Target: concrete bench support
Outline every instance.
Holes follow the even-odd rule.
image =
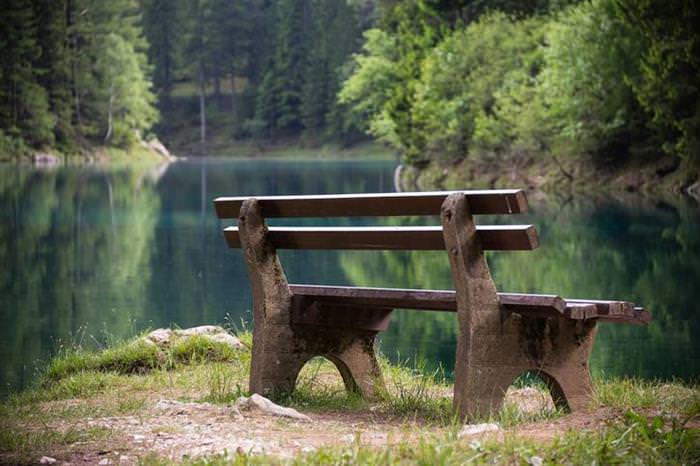
[[[357,391],[366,398],[374,398],[379,388],[383,386],[381,374],[375,354],[374,342],[377,332],[387,327],[388,314],[373,323],[371,318],[381,313],[372,312],[369,322],[347,322],[342,326],[330,319],[318,326],[308,317],[313,308],[305,307],[302,301],[293,299],[286,277],[275,248],[267,238],[267,228],[258,203],[254,198],[244,201],[240,211],[239,222],[240,238],[252,286],[254,307],[253,348],[249,391],[269,396],[278,396],[293,390],[299,371],[308,360],[317,356],[324,356],[336,365],[348,390]],[[327,309],[332,315],[334,309]]]
[[[455,407],[462,416],[485,414],[500,409],[507,388],[520,374],[530,371],[537,373],[548,384],[555,403],[560,407],[576,410],[584,408],[592,392],[588,361],[596,333],[596,320],[576,321],[564,317],[530,318],[501,312],[497,292],[489,271],[476,231],[466,198],[462,193],[448,195],[442,207],[441,217],[446,248],[449,256],[456,293],[459,333],[457,341],[454,398]]]

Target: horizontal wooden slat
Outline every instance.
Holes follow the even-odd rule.
[[[305,295],[321,302],[338,302],[350,304],[377,307],[403,308],[421,310],[447,311],[456,312],[456,297],[454,291],[444,290],[428,290],[381,288],[309,285],[289,284],[290,291],[295,295]]]
[[[218,218],[237,218],[243,201],[252,197],[258,200],[264,217],[336,217],[369,216],[432,215],[439,215],[441,206],[445,198],[454,191],[432,192],[351,194],[315,195],[219,197],[214,202]],[[508,214],[525,212],[528,206],[525,191],[518,189],[507,189],[503,190],[470,190],[462,191],[467,197],[472,214]]]
[[[268,232],[271,241],[278,249],[325,249],[346,250],[350,249],[367,250],[445,250],[442,227],[269,227]],[[531,225],[507,225],[505,226],[477,226],[477,230],[482,246],[486,250],[533,250],[539,245],[535,227]],[[229,248],[241,248],[238,227],[227,227],[224,232]]]
[[[426,290],[312,285],[297,285],[289,285],[291,293],[298,296],[305,296],[315,301],[381,308],[397,308],[457,312],[456,293],[450,290]],[[503,309],[523,315],[535,317],[548,317],[562,315],[577,320],[596,318],[600,321],[617,323],[648,324],[651,319],[650,313],[641,307],[635,307],[632,303],[620,301],[565,299],[555,295],[508,293],[499,292],[498,296]],[[619,310],[628,308],[632,309],[631,314]]]
[[[453,312],[457,311],[456,292],[449,290],[428,290],[333,286],[311,285],[288,285],[293,295],[306,296],[320,302],[335,302],[360,306],[367,306],[385,308],[399,308]],[[564,314],[566,307],[566,303],[561,297],[554,295],[544,295],[513,293],[498,293],[500,302],[506,310],[543,317]]]

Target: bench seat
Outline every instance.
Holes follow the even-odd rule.
[[[365,308],[386,308],[457,312],[456,291],[446,290],[427,290],[384,288],[290,284],[289,288],[293,296],[305,297],[311,301],[361,306]],[[587,300],[562,298],[556,295],[512,293],[499,292],[498,297],[503,310],[531,317],[544,317],[565,316],[575,320],[594,319],[605,322],[647,325],[651,319],[650,312],[627,301],[607,300]]]

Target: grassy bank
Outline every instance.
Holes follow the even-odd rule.
[[[459,436],[460,426],[451,409],[451,384],[442,378],[382,360],[386,390],[379,400],[368,402],[344,391],[338,372],[324,359],[313,360],[302,370],[296,391],[277,402],[310,415],[311,423],[237,413],[231,403],[246,392],[251,351],[237,350],[200,338],[192,338],[159,351],[137,338],[98,352],[73,349],[52,359],[34,386],[7,399],[0,408],[0,463],[35,464],[44,455],[75,464],[94,464],[106,459],[111,464],[381,464],[577,464],[581,463],[666,464],[697,464],[700,460],[700,388],[691,384],[624,380],[596,380],[597,395],[588,412],[568,414],[554,409],[541,383],[526,387],[521,380],[510,389],[503,410],[486,419],[472,419],[468,422],[495,422],[501,427],[497,432],[476,436]],[[250,333],[238,335],[246,348],[250,348]]]
[[[317,158],[354,157],[390,158],[395,156],[395,151],[381,144],[371,141],[365,141],[347,146],[337,143],[326,143],[319,145],[306,145],[297,138],[293,138],[273,142],[269,141],[239,140],[221,136],[213,135],[209,139],[204,149],[198,141],[198,137],[194,136],[185,142],[175,143],[172,150],[179,156],[197,156],[204,155],[218,157],[312,157]]]
[[[519,187],[547,191],[560,191],[587,192],[596,191],[657,193],[680,192],[700,196],[700,171],[686,166],[671,156],[654,159],[636,159],[616,162],[592,159],[584,156],[552,157],[534,157],[521,154],[499,155],[480,154],[472,156],[456,164],[447,164],[434,161],[419,168],[409,167],[401,173],[402,186],[407,190],[429,190],[442,189]]]
[[[95,163],[117,165],[152,165],[165,162],[170,159],[154,148],[161,144],[155,139],[155,146],[142,141],[135,141],[126,147],[108,146],[84,142],[82,147],[76,146],[70,151],[63,150],[53,147],[49,147],[39,150],[32,149],[25,146],[10,148],[0,146],[0,162],[7,162],[34,163],[38,165],[73,164]]]

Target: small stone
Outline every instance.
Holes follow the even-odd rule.
[[[473,435],[482,434],[488,432],[492,432],[499,431],[500,427],[496,424],[492,423],[482,423],[478,424],[467,424],[463,426],[459,433],[459,437],[469,436]]]
[[[41,464],[45,464],[49,465],[57,463],[57,461],[55,458],[47,456],[42,456],[39,462]]]
[[[98,462],[98,465],[103,466],[109,465],[112,463],[110,459],[108,458],[104,458]]]
[[[286,417],[309,422],[312,420],[309,417],[292,408],[283,407],[274,403],[270,400],[258,394],[254,394],[249,397],[240,397],[235,404],[235,408],[242,410],[256,409],[269,414],[282,417]]]
[[[532,466],[542,466],[543,464],[543,459],[540,457],[536,455],[529,458],[528,463]]]
[[[134,434],[132,437],[134,441],[139,442],[143,441],[145,438],[145,436],[140,434]]]

